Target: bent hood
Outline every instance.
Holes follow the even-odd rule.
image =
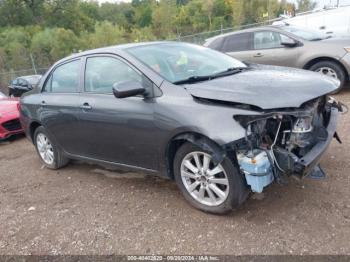
[[[199,83],[185,85],[185,89],[194,97],[251,105],[264,109],[271,109],[291,107],[295,108],[300,107],[303,103],[334,91],[339,87],[339,81],[322,75],[318,73],[297,69],[283,67],[256,65],[251,65],[251,69],[244,71],[240,73]]]

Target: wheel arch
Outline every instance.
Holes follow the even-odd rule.
[[[315,64],[319,62],[326,61],[334,62],[335,63],[340,66],[345,74],[347,80],[348,78],[349,80],[349,73],[346,69],[345,67],[340,61],[336,59],[331,57],[323,56],[324,57],[320,57],[314,58],[306,63],[303,67],[303,69],[308,69]]]
[[[34,142],[34,137],[35,131],[38,127],[42,126],[40,122],[38,121],[34,121],[30,123],[29,128],[29,135],[32,141]]]
[[[165,157],[166,162],[167,176],[172,179],[174,179],[174,172],[173,167],[175,155],[178,150],[184,143],[189,142],[196,145],[204,150],[211,152],[213,159],[214,163],[220,163],[224,159],[226,155],[226,151],[219,145],[214,141],[206,136],[202,134],[194,132],[185,132],[176,135],[170,139],[166,148]]]

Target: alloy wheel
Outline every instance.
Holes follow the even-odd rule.
[[[338,75],[337,75],[336,71],[329,67],[321,67],[317,69],[314,71],[331,77],[334,78],[338,79]]]
[[[211,206],[217,206],[223,203],[227,199],[229,192],[229,181],[226,173],[221,163],[215,166],[213,163],[212,158],[209,154],[202,152],[191,152],[184,157],[181,164],[181,176],[182,182],[188,192],[195,200],[204,205]]]
[[[39,133],[36,138],[36,143],[38,151],[41,157],[46,164],[51,165],[54,163],[54,154],[53,147],[50,141],[47,137],[47,136],[42,133]]]

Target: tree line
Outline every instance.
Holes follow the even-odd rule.
[[[38,68],[47,67],[57,60],[73,52],[105,46],[129,42],[148,41],[159,39],[175,39],[180,36],[230,27],[259,22],[277,17],[286,11],[291,13],[295,11],[296,6],[286,0],[134,0],[130,2],[110,3],[99,3],[95,1],[71,0],[0,0],[0,73],[23,69],[32,68],[33,62]],[[310,0],[298,0],[299,11],[304,11],[314,7],[314,3]]]

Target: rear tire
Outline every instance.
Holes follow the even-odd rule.
[[[63,167],[68,164],[69,160],[68,158],[64,156],[64,154],[60,148],[55,144],[48,134],[44,127],[40,126],[35,130],[34,135],[34,144],[36,148],[38,154],[41,160],[46,167],[50,169],[58,169]]]
[[[336,93],[340,91],[344,86],[346,81],[346,74],[342,67],[338,64],[336,62],[330,61],[321,61],[316,63],[309,68],[309,70],[316,72],[318,72],[331,77],[336,78],[340,81],[340,84],[339,88],[334,92]]]
[[[212,162],[210,152],[206,151],[191,143],[185,143],[180,147],[175,156],[174,163],[174,172],[175,180],[184,197],[192,206],[205,212],[217,214],[224,214],[229,212],[245,201],[249,193],[247,186],[243,177],[239,172],[230,159],[226,157],[220,164],[215,167]],[[196,173],[187,168],[188,164],[189,160],[197,170],[202,170]],[[195,153],[199,156],[196,161]],[[205,161],[209,161],[209,164],[205,165]],[[196,163],[200,163],[198,169]],[[204,160],[205,157],[210,160]],[[216,170],[223,170],[219,172]],[[227,185],[220,183],[227,183]],[[196,182],[198,186],[195,185]]]

